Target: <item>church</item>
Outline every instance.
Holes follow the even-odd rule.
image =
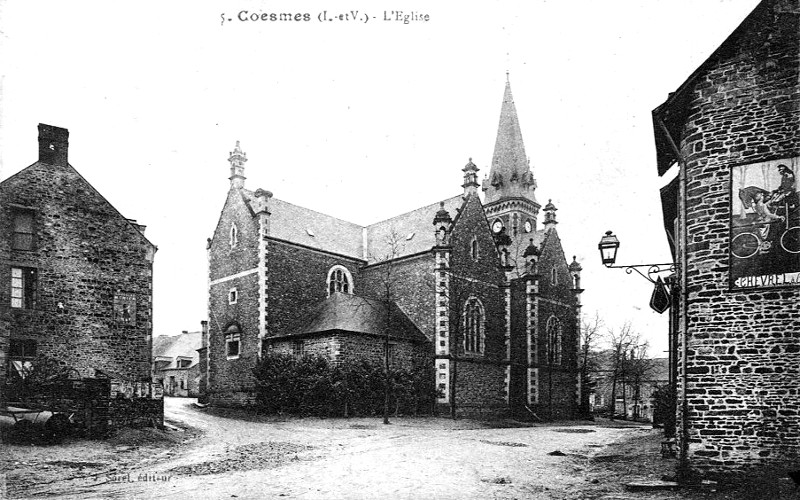
[[[479,168],[470,160],[461,171],[461,191],[420,208],[364,227],[281,200],[266,190],[245,188],[245,163],[249,160],[238,142],[230,155],[230,188],[213,235],[208,241],[208,331],[201,352],[206,400],[219,406],[246,406],[254,402],[253,368],[264,353],[275,350],[299,355],[323,355],[334,363],[358,359],[382,362],[388,348],[391,366],[432,371],[438,412],[465,415],[509,415],[530,419],[576,418],[580,396],[578,367],[581,265],[574,258],[568,263],[557,230],[556,206],[551,201],[542,206],[535,195],[537,186],[525,149],[510,84],[506,82],[494,152],[488,175],[479,183]]]

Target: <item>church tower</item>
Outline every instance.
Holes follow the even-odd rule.
[[[484,207],[495,236],[503,233],[511,238],[511,255],[516,261],[515,254],[521,254],[530,238],[529,234],[537,230],[536,218],[541,207],[534,195],[537,186],[526,155],[520,127],[509,81],[507,80],[504,93],[495,147],[489,174],[484,180],[482,188],[485,194]]]

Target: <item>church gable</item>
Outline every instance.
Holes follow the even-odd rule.
[[[452,265],[455,272],[463,273],[475,279],[492,283],[500,283],[503,279],[503,274],[500,268],[500,257],[482,205],[477,195],[475,194],[467,197],[458,213],[454,217],[451,243],[453,248],[452,255]]]
[[[259,263],[258,252],[259,222],[252,212],[246,201],[244,190],[230,189],[225,204],[221,212],[209,249],[210,268],[212,280],[257,267]]]
[[[575,303],[573,281],[561,242],[556,229],[547,230],[541,245],[541,254],[538,266],[540,277],[540,290],[543,296],[571,305]]]

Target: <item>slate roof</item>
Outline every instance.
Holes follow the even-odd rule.
[[[162,335],[153,338],[152,356],[155,362],[159,358],[170,358],[170,364],[160,369],[169,369],[178,368],[178,357],[187,357],[192,359],[191,367],[199,362],[199,353],[196,351],[201,347],[202,339],[202,332],[188,332],[173,336],[166,336]]]
[[[440,208],[440,201],[407,213],[367,226],[367,263],[373,263],[391,258],[401,257],[427,251],[435,245],[435,229],[433,225],[433,220]],[[457,211],[463,205],[464,201],[462,194],[444,200],[444,209],[448,211],[451,217],[455,219]],[[392,256],[392,245],[393,233],[397,236],[396,255]]]
[[[385,260],[392,254],[390,239],[393,233],[397,235],[398,244],[393,259],[430,250],[435,244],[435,233],[432,221],[440,207],[440,201],[365,227],[272,197],[269,199],[270,223],[270,236],[285,241],[373,263]],[[444,207],[453,218],[464,202],[461,194],[444,200]],[[257,206],[256,196],[253,191],[242,189],[242,194],[251,207]]]
[[[385,335],[387,319],[387,306],[384,302],[345,293],[336,292],[326,299],[311,307],[303,319],[288,329],[286,333],[278,337],[286,337],[325,332],[341,331],[373,335]],[[390,303],[389,308],[389,321],[391,325],[390,338],[424,342],[428,341],[426,337],[395,303]]]
[[[270,214],[270,236],[275,238],[309,247],[358,259],[364,259],[363,244],[363,227],[325,214],[272,197],[268,203]],[[256,198],[254,192],[242,188],[242,193],[248,201],[253,202]]]

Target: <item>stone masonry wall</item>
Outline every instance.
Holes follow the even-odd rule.
[[[370,266],[363,269],[361,273],[363,282],[362,289],[359,295],[381,299],[385,296],[386,292],[385,283],[389,283],[396,303],[427,337],[432,340],[434,336],[435,304],[436,295],[433,280],[434,258],[432,254],[424,254],[416,257]],[[392,266],[389,271],[386,266]]]
[[[327,298],[327,278],[329,270],[336,265],[344,266],[351,273],[354,283],[351,283],[356,295],[361,295],[362,282],[359,269],[361,261],[309,249],[275,240],[269,240],[269,293],[270,325],[268,335],[273,336],[287,333],[287,329],[295,324],[307,314],[308,308]]]
[[[451,357],[457,358],[455,376],[456,407],[464,406],[463,410],[480,406],[497,409],[505,406],[505,369],[506,365],[505,322],[505,291],[499,287],[506,279],[499,266],[500,262],[492,234],[477,194],[469,197],[461,212],[456,219],[451,238],[452,250],[450,263],[452,272],[449,292],[450,304]],[[465,303],[472,296],[477,297],[483,305],[485,317],[484,350],[479,354],[466,353],[464,349],[464,332],[462,314]],[[474,238],[478,243],[478,260],[472,259],[471,244]]]
[[[259,264],[258,251],[258,219],[253,217],[243,200],[238,189],[230,189],[214,235],[208,249],[210,268],[208,358],[209,382],[207,392],[212,403],[220,405],[249,400],[253,385],[252,369],[257,361],[259,352],[259,326],[258,315],[260,286],[256,270]],[[224,330],[233,322],[237,323],[241,331],[240,336],[239,357],[227,360]],[[238,228],[237,244],[231,246],[230,229],[233,224]],[[234,287],[237,293],[236,303],[230,305],[229,294]]]
[[[798,8],[771,8],[792,2],[767,2],[768,7],[751,19],[746,32],[730,50],[724,51],[692,84],[688,116],[678,145],[686,158],[687,191],[686,201],[688,321],[686,339],[687,358],[679,361],[679,397],[685,390],[688,412],[678,416],[688,420],[690,445],[688,455],[692,469],[709,474],[735,471],[768,464],[797,465],[800,443],[800,288],[734,289],[730,286],[729,265],[732,166],[800,155],[800,89],[798,85]]]
[[[76,369],[84,376],[94,376],[96,368],[135,381],[150,381],[152,317],[152,264],[155,248],[91,186],[71,166],[36,163],[0,184],[0,252],[3,260],[0,270],[0,349],[5,353],[8,348],[2,332],[7,332],[12,339],[36,340],[37,354],[54,358]],[[25,267],[36,269],[35,297],[31,308],[10,308],[11,267]],[[12,250],[10,241],[13,230],[13,214],[20,207],[29,207],[33,215],[34,241],[33,250]],[[121,296],[134,314],[129,320],[123,319],[119,308]]]

